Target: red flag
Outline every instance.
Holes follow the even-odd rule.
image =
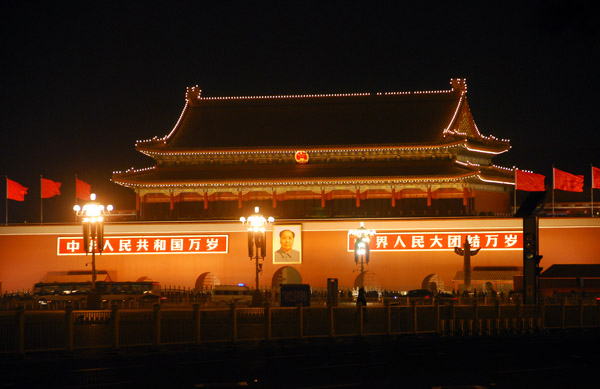
[[[7,192],[7,198],[18,201],[24,201],[24,198],[27,193],[28,188],[23,186],[15,181],[6,178]]]
[[[50,198],[61,194],[60,191],[61,183],[59,182],[55,182],[51,180],[43,178],[41,180],[41,197],[44,198]]]
[[[78,178],[76,178],[75,181],[75,197],[76,197],[81,200],[89,200],[92,193],[92,186],[86,182],[82,181]]]
[[[517,169],[515,169],[516,174],[515,179],[516,190],[531,191],[545,191],[545,186],[544,184],[545,176],[535,173],[522,171]]]
[[[76,198],[79,199],[86,200],[90,200],[91,192],[91,185],[83,181],[76,178]]]
[[[583,192],[583,187],[584,179],[583,175],[574,175],[570,173],[553,168],[554,180],[554,189],[573,192]]]
[[[592,166],[592,188],[595,189],[600,189],[600,168],[595,168],[597,167]]]

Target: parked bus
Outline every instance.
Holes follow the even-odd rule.
[[[242,285],[220,285],[213,288],[211,298],[211,302],[218,304],[228,304],[232,303],[237,304],[251,304],[252,300],[252,292],[249,287]]]
[[[97,281],[96,287],[103,300],[111,301],[124,300],[134,300],[159,301],[161,293],[159,283],[151,281],[124,282],[102,281]],[[34,297],[42,304],[47,304],[53,301],[85,301],[91,290],[91,282],[42,282],[34,284],[33,293]]]

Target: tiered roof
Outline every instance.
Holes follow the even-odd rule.
[[[422,92],[359,93],[349,94],[235,97],[202,97],[198,87],[188,88],[185,107],[176,125],[167,135],[136,143],[137,150],[157,160],[157,167],[115,173],[113,179],[116,183],[131,187],[155,187],[263,184],[272,185],[287,183],[307,184],[325,182],[367,183],[376,181],[394,184],[412,181],[466,180],[506,184],[512,181],[512,170],[491,165],[491,158],[510,149],[509,141],[481,135],[475,124],[466,99],[466,82],[460,79],[452,79],[450,90]],[[297,150],[306,151],[310,158],[308,164],[297,164],[293,157]]]

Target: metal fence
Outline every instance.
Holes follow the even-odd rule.
[[[232,306],[227,308],[209,308],[196,305],[186,308],[167,308],[156,305],[148,309],[120,309],[115,305],[109,310],[74,310],[68,305],[65,310],[41,311],[26,311],[22,306],[12,311],[0,312],[0,353],[21,353],[51,350],[65,350],[184,344],[198,344],[208,342],[231,342],[302,338],[414,334],[437,334],[441,336],[476,336],[531,333],[558,329],[581,328],[600,328],[600,304],[563,303],[534,305],[504,304],[395,305],[358,307],[268,307],[253,308]]]

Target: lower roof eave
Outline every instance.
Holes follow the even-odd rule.
[[[259,191],[278,192],[301,189],[306,190],[319,191],[323,190],[328,191],[340,189],[360,190],[381,189],[390,191],[393,189],[398,190],[414,188],[430,188],[434,190],[445,188],[457,189],[479,184],[490,185],[514,185],[514,183],[497,178],[483,177],[477,173],[471,173],[460,176],[444,177],[421,177],[399,178],[390,177],[350,178],[317,178],[309,180],[288,180],[284,179],[230,182],[216,181],[192,181],[188,182],[176,181],[151,182],[145,181],[141,182],[112,179],[116,184],[133,189],[137,192],[175,192],[179,193],[193,192],[246,191]]]

